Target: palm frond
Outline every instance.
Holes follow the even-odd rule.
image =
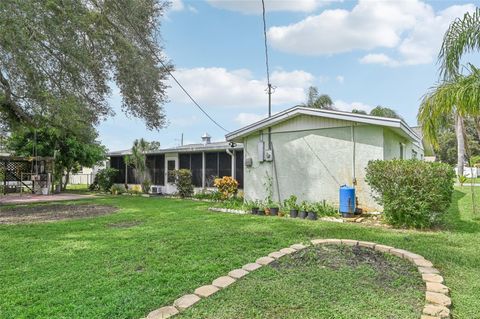
[[[475,117],[480,115],[480,70],[472,66],[470,66],[471,73],[466,76],[460,75],[450,80],[441,83],[431,88],[427,94],[423,97],[418,116],[418,120],[425,137],[434,147],[438,146],[438,133],[445,124],[445,119],[450,115],[455,112],[465,117],[471,116]]]
[[[446,79],[450,79],[457,76],[460,72],[460,61],[463,55],[476,50],[480,50],[480,8],[477,7],[473,13],[468,12],[461,18],[457,18],[449,27],[445,34],[439,55],[440,69],[441,75]]]

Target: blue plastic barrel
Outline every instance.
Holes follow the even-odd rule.
[[[356,204],[355,193],[355,189],[354,187],[350,187],[346,185],[342,185],[340,188],[339,192],[340,200],[340,210],[339,208],[340,213],[345,214],[354,214],[355,212]]]

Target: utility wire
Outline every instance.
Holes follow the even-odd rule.
[[[139,33],[135,26],[128,18],[128,16],[123,10],[123,8],[114,1],[118,9],[122,12],[125,19],[130,25],[138,37],[154,56],[157,60],[163,67],[164,69],[182,90],[189,98],[200,111],[217,126],[226,132],[230,132],[228,130],[216,121],[213,117],[209,115],[207,111],[203,108],[199,104],[184,87],[177,79],[153,49],[143,38]]]
[[[266,65],[267,79],[267,83],[270,87],[271,83],[270,85],[269,63],[268,56],[267,35],[266,18],[266,16],[265,4],[264,0],[262,0],[262,12],[263,20],[264,36],[265,56]]]

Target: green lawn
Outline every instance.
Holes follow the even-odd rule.
[[[441,232],[427,232],[379,229],[360,225],[296,220],[281,218],[215,213],[207,211],[208,204],[191,201],[123,196],[94,199],[88,202],[115,205],[121,209],[118,213],[95,218],[28,225],[0,225],[0,318],[140,318],[152,310],[171,303],[180,296],[210,282],[215,278],[271,252],[298,242],[306,242],[313,238],[348,238],[371,241],[406,249],[422,255],[431,260],[444,276],[447,284],[452,290],[454,318],[480,318],[480,220],[470,212],[471,197],[465,193],[468,189],[462,191],[456,191],[448,219],[449,229]],[[234,297],[242,289],[250,289],[246,277],[244,286],[230,287],[214,298]],[[352,309],[351,317],[368,317],[368,309]],[[206,300],[199,306],[208,314],[218,302],[212,299],[211,307]],[[268,268],[252,276],[252,282],[263,276],[269,277]],[[262,304],[261,297],[247,299],[256,304]],[[333,285],[331,281],[317,284],[329,287]]]

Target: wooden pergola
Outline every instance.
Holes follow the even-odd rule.
[[[30,157],[8,156],[2,155],[0,158],[0,186],[4,195],[8,193],[17,192],[23,192],[25,190],[32,193],[40,192],[44,188],[48,189],[51,183],[51,177],[53,170],[53,163],[54,161],[52,157]]]

